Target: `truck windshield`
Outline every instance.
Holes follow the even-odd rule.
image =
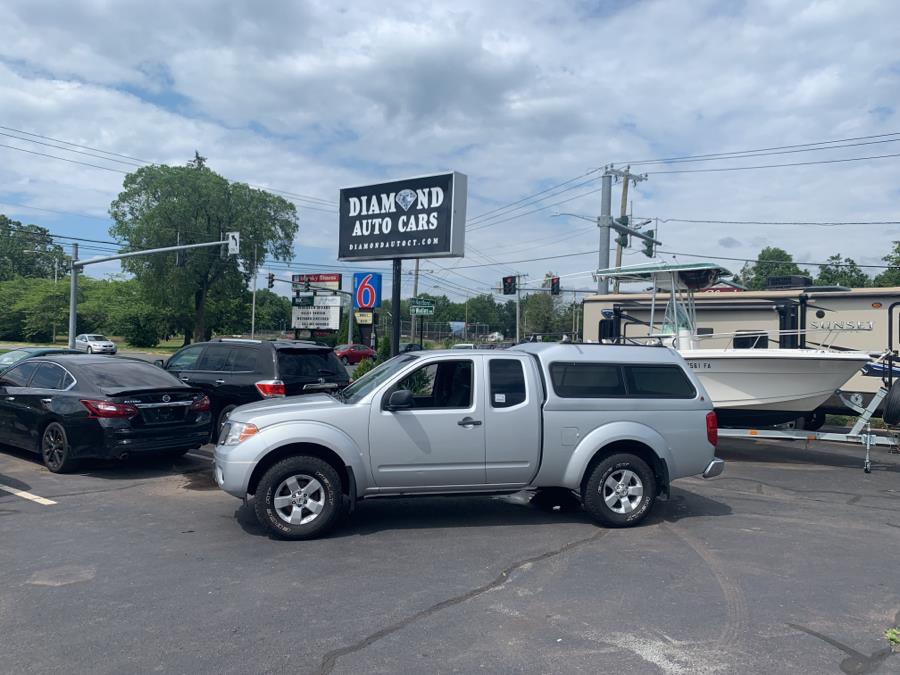
[[[406,367],[409,363],[419,358],[413,354],[403,354],[395,357],[383,363],[367,373],[347,387],[342,390],[341,397],[344,402],[351,403],[356,403],[400,370]]]

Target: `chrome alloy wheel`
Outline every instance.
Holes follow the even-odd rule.
[[[320,482],[311,476],[304,474],[299,474],[287,478],[278,485],[273,501],[274,510],[282,520],[293,525],[307,524],[315,520],[322,511],[325,504],[325,491]]]
[[[51,470],[57,470],[64,464],[66,457],[66,441],[64,433],[61,427],[56,424],[50,424],[44,432],[42,439],[42,452],[45,463]]]
[[[633,471],[626,469],[619,469],[611,473],[601,487],[601,492],[606,505],[614,512],[620,514],[628,514],[637,509],[643,498],[643,485],[638,475]]]

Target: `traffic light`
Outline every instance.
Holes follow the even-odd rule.
[[[615,222],[620,225],[624,227],[629,227],[629,216],[625,215],[615,219]]]
[[[274,273],[270,272],[269,272],[267,276],[267,283],[268,289],[272,289],[274,287],[275,279]]]
[[[653,258],[655,254],[654,247],[654,242],[651,240],[644,240],[643,245],[644,247],[643,252],[647,257]],[[647,232],[650,237],[655,238],[655,230],[651,230]]]
[[[517,279],[515,275],[507,276],[502,278],[503,292],[504,295],[515,295],[517,291],[516,283]]]
[[[628,247],[628,236],[626,233],[622,233],[617,236],[615,241],[620,247],[624,248]]]
[[[553,277],[551,277],[550,284],[550,291],[551,295],[560,295],[560,279],[557,275]]]

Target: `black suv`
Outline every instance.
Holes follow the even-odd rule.
[[[217,422],[213,429],[213,439],[232,410],[239,405],[268,398],[341,389],[350,382],[347,371],[337,358],[331,347],[320,343],[298,340],[268,341],[239,339],[218,339],[209,342],[192,344],[172,355],[167,362],[156,362],[187,384],[202,390],[208,395],[212,403],[213,420]]]

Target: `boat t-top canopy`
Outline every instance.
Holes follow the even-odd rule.
[[[710,287],[723,278],[733,276],[730,271],[714,263],[704,262],[679,264],[652,263],[604,269],[594,273],[595,279],[604,278],[616,279],[620,281],[652,281],[656,286],[659,280],[663,279],[667,281],[676,280],[679,286],[692,291],[700,290]]]

